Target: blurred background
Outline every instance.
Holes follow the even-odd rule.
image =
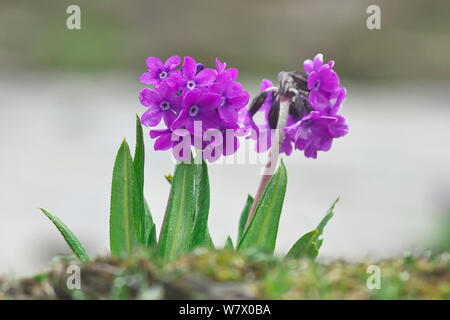
[[[29,274],[40,271],[55,254],[69,252],[57,230],[37,209],[43,206],[60,217],[80,239],[91,256],[108,253],[108,222],[110,182],[115,154],[124,136],[134,146],[134,116],[144,111],[137,98],[143,86],[138,80],[148,56],[190,55],[212,68],[217,57],[240,70],[240,81],[254,97],[263,77],[275,81],[279,71],[300,69],[304,60],[319,52],[336,61],[336,69],[349,93],[343,111],[350,125],[349,135],[335,142],[330,152],[320,153],[317,160],[305,159],[300,151],[285,159],[289,180],[277,247],[279,253],[285,252],[300,235],[314,228],[337,196],[342,197],[327,228],[320,258],[357,260],[387,257],[436,247],[449,250],[450,166],[450,2],[417,0],[377,1],[351,0],[334,1],[264,0],[192,1],[46,0],[37,1],[0,0],[0,274]],[[260,165],[210,165],[211,193],[210,231],[217,246],[222,246],[228,234],[236,238],[238,218],[248,193],[254,194],[259,183]],[[156,223],[160,227],[169,189],[163,175],[174,171],[170,153],[153,151],[153,143],[148,137],[145,191]],[[381,31],[366,28],[367,8],[372,3],[381,7]],[[71,3],[81,7],[81,30],[68,30],[66,9]]]

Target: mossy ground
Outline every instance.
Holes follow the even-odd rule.
[[[199,251],[167,264],[137,256],[127,260],[100,258],[91,263],[80,265],[81,275],[81,290],[71,290],[67,289],[68,266],[77,262],[69,257],[58,257],[49,265],[49,270],[34,277],[15,280],[0,280],[0,299],[243,299],[450,299],[450,253],[446,252],[425,257],[408,255],[402,258],[360,263],[351,263],[340,261],[325,263],[302,260],[286,260],[258,253],[245,254],[225,250],[211,252]],[[366,272],[369,265],[376,265],[380,267],[381,275],[381,288],[369,290],[366,283],[370,274]]]

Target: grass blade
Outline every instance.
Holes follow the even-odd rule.
[[[126,141],[124,140],[119,150],[114,164],[112,184],[111,195],[110,222],[110,245],[112,256],[127,256],[136,246],[137,242],[136,230],[134,226],[134,215],[133,211],[136,184],[134,174],[134,169],[129,147]]]
[[[80,261],[84,263],[90,260],[85,250],[80,242],[70,229],[57,217],[52,214],[43,208],[39,208],[53,223],[59,231],[68,245]]]
[[[269,253],[273,253],[275,245],[280,217],[287,185],[287,172],[282,160],[281,163],[275,174],[271,178],[266,188],[256,209],[253,217],[241,240],[238,245],[239,250],[254,248],[265,251]]]

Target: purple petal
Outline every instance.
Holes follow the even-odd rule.
[[[216,128],[219,127],[220,121],[217,113],[216,110],[212,109],[206,109],[202,110],[201,121],[202,119],[202,125],[204,129]]]
[[[170,105],[170,109],[177,114],[179,114],[182,108],[182,97],[180,96],[173,96],[175,97],[171,97],[168,101]]]
[[[260,90],[261,92],[266,90],[266,89],[274,86],[272,82],[271,81],[267,79],[263,79],[260,86]]]
[[[217,73],[220,73],[224,71],[226,67],[226,63],[222,63],[217,57],[216,60],[216,67]]]
[[[318,149],[319,150],[324,151],[328,151],[331,149],[332,143],[332,137],[327,137],[329,136],[325,137],[324,137],[317,139],[316,145]]]
[[[217,110],[219,111],[219,115],[222,120],[226,122],[235,123],[238,121],[238,112],[231,108],[221,107]]]
[[[309,98],[309,102],[314,109],[322,111],[327,111],[330,106],[330,102],[328,98],[321,93],[323,92],[312,90],[314,91],[310,91]]]
[[[292,152],[293,148],[292,147],[292,141],[287,137],[284,138],[283,143],[280,149],[280,152],[284,152],[285,153],[289,156]]]
[[[220,105],[222,101],[222,96],[218,94],[212,93],[204,93],[198,98],[197,103],[197,105],[202,108],[205,109],[217,109]]]
[[[171,133],[171,130],[167,129],[154,129],[150,130],[149,134],[152,139],[154,139],[162,135],[167,133]]]
[[[175,130],[184,126],[187,118],[188,116],[188,110],[182,110],[179,116],[172,122],[171,127],[170,125],[171,130]]]
[[[319,76],[321,79],[321,89],[324,89],[330,91],[334,90],[339,84],[339,79],[336,73],[332,70],[327,67],[328,72],[324,72],[322,75],[319,71]]]
[[[337,91],[339,92],[336,99],[335,103],[332,105],[330,113],[332,114],[336,114],[340,109],[342,104],[346,97],[346,90],[344,87]]]
[[[307,158],[312,158],[316,159],[317,157],[317,150],[314,145],[310,144],[307,148],[306,146],[304,153]]]
[[[313,61],[313,69],[317,71],[318,70],[322,67],[323,63],[323,55],[319,53],[319,54],[316,55]]]
[[[207,68],[199,72],[195,77],[195,81],[196,85],[205,86],[209,85],[210,84],[215,81],[216,77],[216,73],[213,69]]]
[[[175,120],[177,118],[177,114],[176,114],[171,110],[167,110],[163,112],[163,118],[165,125],[169,128],[170,128],[172,124]]]
[[[217,74],[216,82],[209,87],[210,92],[221,94],[225,93],[233,84],[233,81],[228,73],[224,72]]]
[[[186,94],[183,100],[183,108],[188,108],[196,104],[199,98],[202,94],[201,90],[199,89],[193,89]]]
[[[173,89],[170,83],[170,82],[167,81],[167,79],[163,81],[162,81],[158,88],[158,91],[161,96],[162,97],[166,98],[171,93]]]
[[[296,149],[301,150],[305,150],[308,145],[309,141],[310,140],[306,140],[304,139],[298,138],[295,143],[295,145]]]
[[[314,69],[313,62],[309,59],[304,61],[304,69],[307,74],[310,74],[313,70],[314,72]]]
[[[249,96],[248,92],[244,91],[237,91],[230,93],[227,98],[227,103],[237,109],[240,109],[244,107],[248,104],[249,100]]]
[[[186,56],[183,63],[182,70],[183,76],[188,80],[194,80],[196,74],[196,70],[197,66],[196,65],[196,61],[192,58],[188,56]]]
[[[158,106],[160,102],[160,98],[159,93],[155,91],[148,88],[144,88],[140,93],[140,97],[139,97],[141,104],[148,107],[152,106],[153,107],[158,107]]]
[[[146,65],[149,70],[154,72],[155,73],[162,69],[163,65],[162,61],[159,58],[155,57],[148,57],[146,61]]]
[[[349,130],[348,126],[345,122],[345,118],[341,117],[343,116],[338,116],[338,120],[336,124],[331,125],[329,130],[332,137],[336,138],[341,137],[347,134]]]
[[[155,141],[154,148],[156,150],[166,150],[170,149],[173,145],[174,142],[171,139],[172,134],[171,133],[167,133],[162,135]]]
[[[162,118],[162,110],[158,107],[151,107],[142,115],[141,120],[141,122],[144,126],[151,127],[155,126],[159,124]]]
[[[158,80],[153,72],[145,72],[147,73],[143,73],[140,77],[140,82],[145,83],[143,84],[149,85],[157,83],[159,79]]]
[[[309,76],[307,82],[307,86],[309,90],[311,90],[315,87],[314,86],[318,79],[318,75],[317,72],[313,71]]]
[[[233,83],[232,90],[241,91],[243,90],[243,88],[241,84],[238,82],[236,81]]]
[[[239,73],[238,69],[234,68],[230,68],[226,70],[230,75],[232,79],[233,80],[235,81],[238,77]]]
[[[181,75],[177,69],[177,72],[172,75],[165,81],[170,88],[171,86],[171,90],[176,91],[174,92],[182,91],[186,86],[187,82]]]
[[[181,61],[180,57],[178,56],[170,56],[166,61],[164,65],[164,67],[169,69],[170,71],[176,68],[180,65]]]

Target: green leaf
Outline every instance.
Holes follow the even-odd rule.
[[[157,243],[156,240],[156,226],[157,225],[153,224],[148,233],[147,240],[146,248],[152,249],[156,248]]]
[[[176,167],[171,188],[170,199],[168,205],[167,212],[163,226],[159,247],[159,255],[166,260],[172,260],[180,255],[188,252],[190,247],[191,236],[194,225],[194,221],[195,217],[194,210],[195,203],[193,195],[194,189],[194,164],[179,163]]]
[[[250,195],[248,195],[246,203],[241,213],[239,223],[237,239],[237,243],[239,243],[241,241],[242,237],[245,227],[248,217],[250,211],[254,200],[252,196]]]
[[[270,179],[256,208],[255,213],[238,246],[238,250],[243,250],[253,248],[265,251],[269,253],[273,253],[275,246],[278,229],[279,221],[282,209],[287,183],[287,172],[282,160],[281,163],[275,174]]]
[[[319,250],[322,244],[323,240],[324,239],[319,239],[314,241],[318,250]]]
[[[286,258],[293,258],[295,259],[303,257],[308,257],[314,260],[318,254],[318,249],[314,241],[318,234],[318,228],[312,231],[303,235],[293,246],[289,251],[286,256]]]
[[[85,250],[80,242],[70,229],[57,217],[52,214],[43,208],[39,208],[53,223],[62,235],[66,242],[77,257],[80,261],[84,263],[90,260]]]
[[[146,244],[147,240],[146,236],[146,230],[148,233],[152,226],[150,225],[145,225],[145,221],[146,215],[143,191],[144,183],[145,148],[143,138],[143,132],[141,122],[139,116],[136,115],[136,142],[134,158],[133,163],[134,174],[135,178],[136,186],[133,190],[135,191],[134,199],[135,201],[133,208],[133,216],[136,230],[137,238],[141,244]]]
[[[225,243],[224,249],[232,249],[234,248],[232,240],[230,236],[228,236]]]
[[[294,245],[287,254],[285,258],[298,258],[306,256],[313,259],[317,257],[319,250],[322,244],[323,240],[319,238],[323,233],[324,228],[333,215],[333,211],[336,204],[339,200],[339,196],[334,202],[323,219],[321,221],[316,229],[302,236]]]
[[[145,221],[144,225],[145,225],[144,239],[146,239],[146,247],[150,248],[151,247],[156,247],[157,243],[156,236],[156,226],[153,221],[147,201],[144,198],[145,214]]]
[[[334,202],[327,212],[325,216],[321,221],[317,227],[318,231],[317,237],[314,240],[315,243],[318,249],[320,249],[321,245],[322,245],[323,239],[319,239],[320,237],[323,233],[324,228],[328,222],[333,216],[334,214],[334,209],[337,202],[338,202],[340,198],[338,197]]]
[[[131,156],[129,147],[125,138],[118,152],[115,162],[113,172],[111,195],[110,220],[110,245],[112,256],[127,256],[136,246],[138,242],[134,225],[133,208],[135,202],[136,184],[134,174],[133,162]]]
[[[191,249],[201,245],[204,241],[206,235],[209,211],[210,201],[210,189],[207,165],[205,161],[200,164],[191,164],[194,169],[194,188],[193,192],[194,202],[194,208],[195,220],[194,227],[192,232]]]
[[[207,230],[205,237],[201,245],[200,246],[204,247],[210,250],[214,250],[215,248],[215,247],[210,235],[209,230]]]

